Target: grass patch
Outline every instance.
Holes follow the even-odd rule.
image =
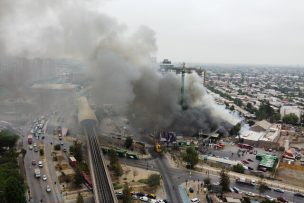
[[[123,187],[123,185],[118,183],[113,183],[114,190],[122,189]]]
[[[140,183],[147,184],[148,184],[148,179],[141,179],[137,181]]]

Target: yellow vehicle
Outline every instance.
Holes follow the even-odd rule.
[[[159,153],[162,151],[161,148],[161,146],[158,142],[155,146],[155,151]]]

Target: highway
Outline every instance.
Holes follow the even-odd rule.
[[[24,159],[24,163],[28,185],[30,186],[30,190],[31,202],[35,203],[38,202],[56,202],[60,203],[64,201],[60,193],[60,189],[58,189],[58,184],[54,185],[55,180],[57,183],[58,181],[54,171],[55,170],[52,164],[51,154],[50,146],[46,146],[50,143],[45,142],[47,141],[33,139],[33,143],[45,143],[45,156],[40,156],[38,152],[34,152],[34,150],[29,150],[27,142],[27,138],[28,137],[24,136],[23,142],[25,150],[27,148],[27,152]],[[32,160],[34,160],[38,163],[39,160],[43,161],[43,166],[44,167],[40,168],[41,172],[41,178],[38,179],[34,177],[34,169],[39,167],[37,165],[35,166],[32,165]],[[52,191],[50,193],[46,192],[46,187],[47,183],[50,186]],[[47,175],[47,181],[42,180],[42,175]]]
[[[86,120],[81,122],[84,132],[87,138],[87,143],[89,155],[90,163],[90,168],[92,176],[93,182],[93,187],[95,202],[98,203],[117,203],[118,201],[114,193],[114,191],[110,177],[104,163],[103,156],[100,150],[97,138],[96,127],[96,122],[93,120]]]

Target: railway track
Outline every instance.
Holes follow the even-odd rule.
[[[90,168],[91,166],[91,171],[93,174],[94,193],[95,201],[97,203],[117,203],[117,199],[114,193],[114,190],[112,186],[112,182],[110,181],[110,177],[106,167],[104,163],[103,156],[101,153],[98,142],[97,137],[96,129],[95,125],[96,125],[95,121],[94,121],[87,120],[82,123],[82,126],[87,137],[89,154],[91,160]]]

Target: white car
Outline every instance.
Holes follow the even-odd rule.
[[[42,178],[45,182],[47,180],[47,176],[45,175],[44,174]]]
[[[273,198],[268,195],[264,196],[267,197],[265,198],[271,201],[274,201],[274,198]]]
[[[144,196],[142,197],[140,197],[139,200],[146,202],[148,202],[149,198]]]
[[[37,147],[37,144],[35,143],[34,142],[33,147]]]
[[[193,198],[192,200],[191,198],[191,203],[200,203],[200,200],[197,198]]]
[[[49,185],[46,186],[46,191],[49,192],[51,192],[51,189]]]
[[[43,166],[43,165],[42,161],[39,161],[38,164],[38,166],[42,168]]]
[[[29,149],[32,150],[33,150],[33,146],[31,145],[29,145]]]

